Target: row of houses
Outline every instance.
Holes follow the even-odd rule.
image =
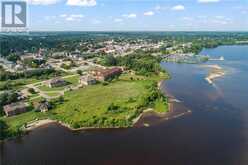
[[[80,77],[79,82],[81,85],[86,85],[84,86],[96,84],[97,81],[105,81],[113,78],[120,75],[123,71],[122,68],[116,67],[112,68],[102,69],[96,69],[89,72],[89,74],[84,76]],[[3,109],[7,117],[14,116],[19,114],[24,113],[28,111],[28,105],[23,102],[16,102],[18,103],[14,103],[4,106]],[[52,88],[66,85],[67,83],[64,79],[58,78],[54,78],[54,79],[47,81],[47,85]],[[43,101],[43,102],[34,103],[34,107],[36,111],[45,112],[46,112],[51,108],[48,102],[47,101]]]
[[[29,105],[23,102],[15,102],[17,103],[12,103],[3,107],[4,112],[7,117],[9,117],[21,114],[27,112],[28,110]],[[50,102],[44,101],[40,101],[42,102],[38,102],[34,103],[34,107],[36,111],[43,112],[47,112],[51,107],[52,106],[48,103]]]
[[[120,75],[123,71],[123,69],[118,67],[113,67],[115,68],[100,69],[96,69],[89,71],[89,74],[84,76],[80,77],[79,83],[82,85],[91,85],[96,84],[97,81],[105,81],[113,78]],[[51,88],[64,86],[68,84],[64,79],[60,78],[55,78],[48,81],[47,81],[46,85]]]

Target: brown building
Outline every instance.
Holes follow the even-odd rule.
[[[3,109],[4,107],[4,111],[7,117],[13,116],[16,115],[23,113],[27,111],[27,105],[25,103],[21,102],[16,102],[18,103],[14,103],[4,106]]]
[[[52,88],[57,87],[63,86],[67,84],[65,80],[59,78],[55,78],[53,79],[48,81],[47,83],[48,87]]]
[[[91,71],[92,76],[94,76],[97,80],[102,81],[106,81],[106,80],[114,78],[115,76],[119,76],[122,72],[122,69],[117,67],[113,68],[107,69],[98,69]]]

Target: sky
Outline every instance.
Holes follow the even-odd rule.
[[[248,0],[28,0],[28,15],[29,29],[35,31],[248,31]]]

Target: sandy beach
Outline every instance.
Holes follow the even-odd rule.
[[[208,76],[204,79],[210,84],[214,84],[214,80],[218,78],[223,77],[225,74],[225,70],[224,72],[223,68],[218,65],[202,65],[202,67],[209,68],[210,68],[210,70]]]
[[[45,120],[37,120],[29,123],[25,126],[24,127],[25,132],[26,131],[30,131],[40,127],[48,124],[55,123],[56,121],[48,119],[43,119]]]

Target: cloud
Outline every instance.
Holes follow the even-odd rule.
[[[67,5],[73,6],[77,6],[88,7],[96,6],[97,3],[96,0],[67,0]]]
[[[158,11],[158,12],[163,10],[167,10],[171,8],[169,6],[165,6],[157,5],[154,7],[154,10]]]
[[[223,16],[214,16],[210,17],[205,17],[204,19],[200,19],[198,16],[199,20],[198,18],[198,23],[209,26],[212,25],[222,25],[220,26],[225,25],[232,24],[234,23],[233,20],[227,17]]]
[[[93,23],[91,24],[101,24],[102,22],[102,21],[95,19],[94,18],[91,22]]]
[[[84,18],[84,15],[79,14],[77,15],[73,15],[73,14],[66,18],[67,21],[81,21],[82,18]]]
[[[157,10],[161,10],[162,7],[159,5],[157,5],[157,7],[156,5],[154,9]]]
[[[242,13],[240,14],[248,14],[248,11],[244,10],[240,12]]]
[[[223,16],[215,16],[216,19],[225,19],[225,17]]]
[[[177,5],[171,8],[171,9],[175,11],[180,11],[185,10],[185,7],[182,5]]]
[[[59,15],[59,17],[63,18],[67,17],[67,14],[63,14]]]
[[[153,16],[154,14],[154,12],[152,11],[147,11],[149,12],[145,12],[144,15],[145,16]]]
[[[79,21],[86,16],[83,15],[81,14],[68,14],[70,15],[66,14],[62,14],[60,15],[59,16],[59,17],[64,19],[66,21]]]
[[[183,17],[182,20],[187,21],[193,21],[195,19],[191,17]]]
[[[61,1],[62,0],[28,0],[27,2],[32,5],[52,5],[57,3]]]
[[[198,0],[199,3],[215,3],[220,2],[220,0]]]
[[[123,19],[117,18],[113,20],[115,21],[113,22],[123,22]]]
[[[132,13],[128,14],[121,15],[124,17],[127,18],[136,18],[138,16],[136,14]]]
[[[54,16],[45,16],[44,19],[48,21],[53,20],[54,20],[58,17]]]

